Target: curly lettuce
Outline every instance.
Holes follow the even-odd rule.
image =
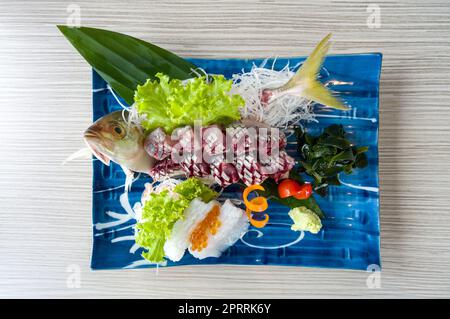
[[[207,81],[206,76],[194,78],[186,82],[183,82],[177,79],[168,79],[170,77],[161,73],[157,73],[154,81],[149,80],[143,85],[137,87],[134,98],[136,107],[139,114],[143,119],[141,122],[144,128],[151,131],[159,127],[163,128],[167,133],[171,133],[175,128],[188,125],[193,125],[195,121],[201,121],[202,125],[204,126],[216,123],[225,125],[240,119],[240,115],[239,108],[245,104],[244,100],[241,96],[229,94],[232,84],[232,80],[226,80],[223,75],[215,75],[207,77],[213,81]]]
[[[164,244],[171,234],[173,226],[178,219],[183,218],[184,210],[189,206],[191,201],[196,198],[200,198],[203,202],[208,202],[219,195],[196,178],[189,178],[176,186],[172,192],[165,190],[160,193],[151,193],[143,206],[140,220],[136,225],[135,242],[146,250],[142,254],[143,257],[153,263],[160,263],[164,261]]]
[[[163,246],[165,241],[170,235],[174,223],[180,218],[182,218],[185,208],[189,205],[189,201],[181,197],[175,198],[166,190],[158,194],[150,194],[142,209],[142,216],[140,221],[136,225],[136,233],[135,240],[138,245],[149,250],[142,254],[143,257],[152,262],[158,263],[164,261],[164,253]]]
[[[207,186],[200,180],[197,178],[190,178],[175,186],[174,191],[175,192],[182,196],[189,201],[191,201],[196,198],[200,198],[202,201],[207,203],[212,200],[218,197],[219,194]]]

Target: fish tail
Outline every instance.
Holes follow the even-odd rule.
[[[301,96],[313,101],[335,109],[344,110],[350,109],[340,100],[334,96],[332,92],[323,85],[317,78],[326,55],[330,46],[329,40],[331,36],[331,33],[324,37],[305,61],[297,72],[282,88],[284,90],[288,90],[301,85]]]

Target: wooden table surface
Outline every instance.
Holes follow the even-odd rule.
[[[372,2],[315,0],[308,3],[293,0],[177,1],[16,1],[0,0],[0,297],[126,297],[149,298],[182,297],[265,297],[269,298],[350,297],[450,297],[450,75],[450,5],[448,0],[410,1],[383,0]],[[384,54],[381,89],[380,118],[381,246],[382,262],[381,287],[369,289],[366,284],[368,272],[309,268],[218,266],[92,272],[89,268],[91,249],[91,165],[89,161],[78,160],[64,166],[60,163],[71,153],[83,146],[80,133],[91,123],[91,69],[58,31],[54,25],[70,23],[79,8],[82,25],[110,29],[142,38],[187,57],[256,57],[306,55],[322,36],[332,30],[334,43],[331,53],[380,52]],[[79,274],[80,281],[73,280]]]

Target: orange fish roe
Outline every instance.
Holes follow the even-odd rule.
[[[190,241],[191,245],[193,251],[200,251],[207,247],[209,234],[214,235],[216,234],[219,227],[220,227],[221,223],[218,219],[220,212],[220,207],[216,204],[208,213],[204,219],[198,224],[192,232],[190,236]]]

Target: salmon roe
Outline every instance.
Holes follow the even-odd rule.
[[[214,235],[216,234],[219,227],[220,227],[221,223],[218,219],[220,212],[220,207],[216,204],[208,213],[204,219],[198,224],[192,232],[190,236],[191,249],[194,251],[200,251],[207,247],[209,234]]]

